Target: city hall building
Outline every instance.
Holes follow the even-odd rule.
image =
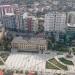
[[[26,38],[20,37],[16,37],[12,40],[11,44],[12,50],[15,49],[19,51],[34,51],[47,50],[47,41],[43,38]]]

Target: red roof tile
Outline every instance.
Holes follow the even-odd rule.
[[[4,74],[3,71],[0,70],[0,75],[3,75]]]

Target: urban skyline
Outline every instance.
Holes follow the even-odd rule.
[[[0,75],[75,75],[75,0],[0,0]]]

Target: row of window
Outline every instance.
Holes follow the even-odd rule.
[[[34,45],[30,45],[20,44],[14,44],[16,43],[12,44],[12,48],[18,48],[23,49],[27,48],[26,49],[30,48],[33,49],[31,48],[35,49],[33,48],[38,49],[43,50],[41,49],[45,50],[46,46],[44,45],[37,45],[39,46]]]

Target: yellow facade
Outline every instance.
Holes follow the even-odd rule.
[[[34,41],[34,38],[33,40],[31,39],[32,40],[28,39],[30,40],[20,41],[23,39],[19,39],[19,41],[15,40],[14,42],[14,39],[11,43],[12,48],[15,48],[21,50],[26,50],[24,51],[29,50],[36,50],[34,51],[39,50],[47,50],[47,43],[45,39],[41,40],[42,39],[36,38],[38,39]],[[38,42],[39,41],[41,42]]]

